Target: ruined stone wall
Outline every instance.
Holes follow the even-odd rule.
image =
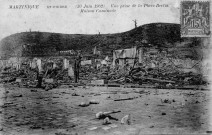
[[[198,59],[196,60],[189,58],[181,59],[183,58],[174,57],[173,55],[169,55],[166,51],[157,51],[157,50],[152,53],[148,52],[148,51],[144,53],[143,58],[143,62],[142,64],[147,68],[157,68],[161,70],[168,71],[166,72],[172,71],[176,71],[176,70],[184,72],[189,72],[200,73],[202,72],[202,68],[204,68],[202,64],[202,59]]]

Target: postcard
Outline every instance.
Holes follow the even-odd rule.
[[[210,0],[88,0],[0,0],[0,134],[5,135],[92,135],[123,135],[162,134],[212,134],[211,102],[212,96],[211,89],[212,75],[211,21],[212,5]]]

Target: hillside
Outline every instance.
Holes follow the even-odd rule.
[[[115,49],[129,48],[135,45],[141,45],[147,47],[171,48],[176,47],[197,47],[201,44],[201,40],[196,38],[180,38],[180,24],[160,23],[153,23],[149,24],[143,25],[126,32],[113,34],[98,34],[94,35],[74,34],[49,33],[47,32],[27,32],[17,33],[9,36],[2,39],[0,43],[1,51],[1,56],[5,56],[7,57],[21,55],[21,51],[22,45],[27,44],[33,44],[47,46],[55,46],[57,51],[64,50],[71,50],[69,49],[78,50],[82,50],[84,54],[92,53],[92,49],[96,46],[98,50],[102,52],[104,55],[111,54],[111,51]]]

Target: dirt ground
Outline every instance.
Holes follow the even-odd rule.
[[[73,88],[63,87],[46,91],[42,89],[28,88],[23,88],[0,85],[0,121],[1,125],[0,130],[0,134],[11,135],[79,135],[83,134],[96,135],[106,134],[115,135],[129,135],[173,133],[179,134],[194,133],[205,133],[212,130],[212,126],[209,122],[209,107],[210,91],[204,90],[197,90],[157,89],[135,88],[87,87],[77,87]],[[120,110],[121,113],[111,114],[111,117],[118,119],[117,121],[112,119],[110,125],[103,125],[103,120],[95,119],[95,114],[99,112],[111,111],[112,110]],[[120,124],[121,118],[128,114],[131,114],[131,125]],[[99,104],[91,104],[86,107],[81,107],[78,105],[82,102],[88,102],[92,100],[99,101]],[[126,99],[131,97],[131,100],[115,101],[113,100]]]

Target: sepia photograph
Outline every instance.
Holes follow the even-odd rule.
[[[212,63],[211,14],[211,2],[207,0],[200,1],[182,0],[0,0],[0,131],[0,135],[123,135],[166,134],[184,134],[207,135],[212,134],[212,111],[211,107],[212,93],[212,74],[211,67]]]

